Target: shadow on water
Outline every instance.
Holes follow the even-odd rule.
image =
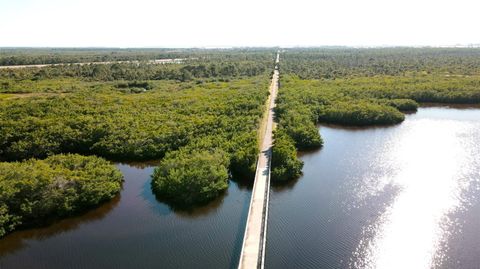
[[[301,157],[311,155],[317,154],[318,153],[322,150],[323,146],[322,147],[311,149],[299,151],[297,152],[297,156],[301,158]]]
[[[178,217],[194,219],[200,217],[207,216],[216,212],[222,205],[225,199],[229,194],[229,187],[217,197],[212,200],[192,205],[179,205],[171,202],[153,193],[151,182],[150,180],[145,182],[142,189],[142,197],[146,199],[149,203],[151,208],[158,214],[162,216],[166,216],[173,212]],[[253,185],[252,180],[242,179],[238,180],[230,179],[228,184],[235,184],[241,190],[251,190]]]
[[[247,194],[241,202],[242,205],[241,210],[241,215],[240,219],[245,221],[245,225],[238,225],[236,231],[235,242],[236,242],[233,249],[233,254],[229,264],[229,268],[232,269],[236,269],[238,266],[239,261],[242,247],[243,245],[243,241],[246,225],[246,221],[248,216],[251,196]],[[239,184],[237,184],[237,185],[240,190]]]
[[[453,104],[435,103],[420,103],[420,107],[423,108],[451,108],[463,110],[464,108],[465,110],[472,109],[478,109],[480,108],[480,104]]]
[[[219,207],[223,204],[225,198],[228,194],[228,189],[220,194],[218,197],[211,201],[185,206],[181,205],[177,205],[156,195],[152,193],[151,185],[149,181],[144,188],[143,194],[145,198],[147,198],[151,206],[155,212],[161,215],[167,215],[173,213],[178,217],[195,219],[196,218],[209,215],[216,212]],[[147,194],[147,190],[149,191]]]
[[[183,219],[194,220],[199,218],[217,214],[224,204],[226,197],[228,197],[231,186],[217,197],[216,199],[203,203],[187,207],[180,206],[171,204],[153,193],[151,189],[151,183],[147,182],[144,186],[143,191],[143,195],[149,202],[152,208],[161,215],[173,212],[177,218]],[[233,269],[237,268],[243,243],[243,239],[245,231],[245,225],[241,224],[236,226],[232,255],[227,268]],[[234,185],[239,190],[243,191],[247,190],[252,191],[253,183],[251,179],[237,177],[236,179],[231,178],[229,181],[229,185]],[[246,220],[248,215],[251,195],[246,195],[238,202],[242,205],[238,212],[241,220]]]
[[[230,178],[230,180],[228,181],[236,183],[237,187],[241,190],[246,190],[251,191],[253,188],[253,186],[255,175],[248,176],[234,175]]]
[[[376,130],[382,130],[391,128],[395,128],[401,124],[401,122],[397,124],[380,125],[376,125],[356,126],[352,126],[336,124],[326,123],[322,123],[317,125],[317,127],[321,128],[322,127],[327,127],[333,129],[340,130],[355,131]]]
[[[293,189],[299,180],[301,176],[298,178],[283,182],[279,181],[272,181],[271,184],[271,190],[275,191],[276,192],[288,191]]]
[[[121,199],[119,194],[115,198],[99,207],[79,215],[54,222],[42,227],[36,228],[29,228],[22,230],[18,230],[11,233],[1,239],[0,250],[0,257],[9,254],[13,253],[27,246],[24,242],[31,239],[41,241],[60,234],[76,229],[82,225],[92,222],[101,220],[118,205]]]

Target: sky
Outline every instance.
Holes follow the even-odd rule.
[[[0,0],[0,47],[22,46],[33,47],[220,47],[273,46],[289,47],[302,46],[444,46],[480,44],[480,1],[476,0],[282,0],[80,0]]]

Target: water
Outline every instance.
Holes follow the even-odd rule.
[[[404,123],[390,127],[360,129],[324,126],[319,129],[326,143],[323,149],[301,155],[305,162],[304,175],[298,180],[282,186],[272,186],[270,202],[266,260],[266,268],[477,268],[480,263],[480,132],[480,109],[453,109],[445,108],[422,108],[416,114],[408,115]],[[15,232],[0,240],[0,268],[192,268],[236,268],[240,253],[251,191],[250,187],[231,181],[227,193],[209,205],[189,212],[175,211],[155,199],[150,189],[150,176],[154,167],[118,164],[126,178],[121,195],[112,201],[83,215],[67,219],[46,227]]]
[[[112,201],[84,215],[64,220],[47,227],[15,232],[0,240],[0,268],[43,268],[47,269],[62,268],[222,268],[236,268],[242,243],[251,189],[232,181],[226,194],[207,206],[188,212],[176,212],[164,204],[156,200],[150,189],[150,176],[154,167],[138,167],[121,164],[117,165],[126,177],[121,195]]]
[[[297,182],[272,188],[267,242],[266,267],[271,268],[441,268],[478,268],[480,261],[480,198],[480,109],[421,108],[416,114],[408,115],[404,123],[390,127],[360,129],[323,126],[320,130],[326,145],[319,151],[304,154],[301,158],[305,161],[304,174]]]

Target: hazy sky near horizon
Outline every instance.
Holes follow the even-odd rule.
[[[322,0],[318,1],[308,0],[283,1],[263,0],[96,0],[0,0],[0,46],[28,46],[73,47],[98,46],[103,47],[218,47],[241,46],[316,46],[323,45],[378,46],[398,45],[403,46],[437,46],[463,44],[480,44],[479,28],[480,24],[480,0]]]

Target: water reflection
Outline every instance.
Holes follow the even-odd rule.
[[[22,230],[12,233],[1,239],[0,244],[0,257],[7,254],[11,254],[23,248],[28,246],[28,240],[36,240],[41,241],[50,237],[76,229],[81,225],[91,222],[100,220],[106,216],[113,208],[117,206],[120,200],[120,196],[115,197],[115,198],[99,207],[79,216],[66,219],[57,222],[48,226],[37,228]]]
[[[466,174],[473,168],[474,147],[475,141],[472,136],[479,126],[471,123],[446,120],[420,120],[407,122],[397,136],[393,136],[386,144],[384,152],[376,161],[379,166],[392,167],[395,171],[382,177],[372,176],[365,177],[362,189],[357,190],[361,197],[369,196],[377,192],[382,192],[387,184],[392,184],[400,189],[393,202],[386,209],[375,224],[366,228],[366,233],[371,234],[373,230],[374,237],[360,242],[359,250],[355,253],[356,259],[353,263],[353,267],[366,268],[429,268],[440,265],[444,256],[437,251],[444,240],[448,239],[448,227],[455,224],[454,220],[448,219],[448,214],[458,209],[463,203],[461,196],[463,191],[467,189],[470,181]]]
[[[223,203],[225,198],[228,194],[228,190],[227,190],[214,200],[207,203],[206,204],[196,205],[192,207],[184,208],[177,208],[170,206],[170,209],[178,216],[184,218],[189,218],[193,219],[215,213]],[[157,197],[157,201],[161,203],[161,201]],[[236,184],[231,182],[230,184]]]
[[[251,177],[237,176],[233,176],[230,181],[235,183],[239,189],[244,190],[251,191],[253,187],[253,178]]]
[[[319,151],[300,155],[305,164],[303,177],[286,188],[272,186],[266,259],[266,267],[274,268],[476,268],[480,262],[480,239],[478,232],[480,223],[480,109],[469,109],[437,108],[419,108],[419,113],[408,115],[404,123],[394,126],[375,128],[343,128],[336,126],[322,126],[320,130],[326,145]]]

